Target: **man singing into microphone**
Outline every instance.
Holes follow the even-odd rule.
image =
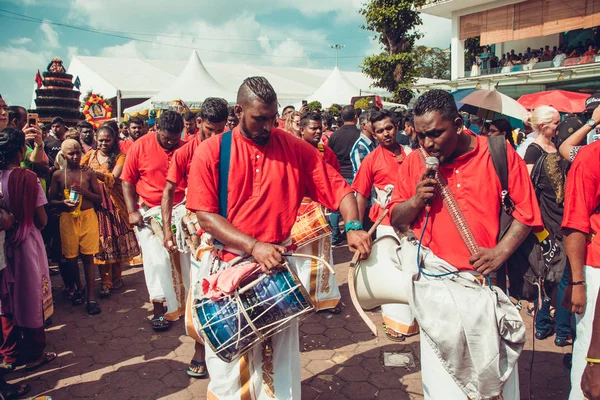
[[[468,135],[464,131],[463,123],[452,96],[443,90],[432,90],[421,96],[414,107],[414,125],[421,148],[408,155],[402,165],[396,181],[390,206],[392,227],[400,231],[412,230],[417,239],[422,238],[421,245],[458,270],[467,272],[486,285],[488,275],[494,283],[495,272],[503,266],[509,257],[525,239],[532,227],[542,226],[541,215],[525,164],[509,145],[507,149],[509,193],[516,206],[512,214],[515,220],[502,240],[497,241],[500,226],[501,186],[490,155],[487,138]],[[423,337],[421,341],[421,357],[423,388],[425,399],[460,399],[481,397],[480,393],[490,389],[488,385],[459,384],[463,369],[456,367],[477,365],[477,357],[490,359],[490,354],[477,354],[471,346],[466,354],[447,345],[453,340],[460,342],[461,338],[448,336],[460,336],[460,332],[467,336],[470,332],[459,330],[440,332],[428,332],[417,314]],[[500,395],[507,400],[520,398],[516,360],[520,350],[514,351],[512,368],[501,365],[498,375],[473,377],[479,382],[494,382]],[[461,303],[459,295],[455,299],[456,310],[448,317],[464,325],[469,316],[475,317],[470,304]],[[425,161],[429,156],[438,158],[440,163],[437,175],[442,183],[428,177]],[[498,335],[498,326],[489,319],[481,318],[480,332]],[[422,310],[425,318],[436,312],[434,304],[429,310]],[[482,291],[481,302],[489,301],[489,292]],[[470,234],[473,239],[469,247],[465,238]],[[425,209],[429,201],[431,205],[428,218]],[[442,189],[446,200],[439,196]],[[506,354],[498,354],[499,358],[507,357]],[[456,274],[445,278],[454,279]],[[436,299],[427,299],[434,303]]]

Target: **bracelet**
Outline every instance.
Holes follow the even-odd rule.
[[[249,253],[248,254],[252,255],[252,254],[254,250],[254,249],[259,242],[259,240],[256,240],[251,249]]]
[[[571,282],[568,284],[571,286],[581,286],[579,285],[585,286],[585,281],[581,280],[583,281],[579,281]]]
[[[585,358],[586,362],[587,362],[592,365],[592,366],[596,364],[600,365],[600,359],[595,359],[587,357]]]
[[[38,145],[36,142],[34,145],[35,150],[36,149],[40,149],[44,148],[44,144]]]

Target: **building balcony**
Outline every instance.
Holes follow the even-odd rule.
[[[471,70],[465,71],[461,77],[462,78],[502,74],[506,74],[518,72],[534,71],[562,67],[567,67],[597,63],[600,63],[600,55],[595,56],[577,57],[565,59],[562,64],[556,64],[552,61],[538,62],[534,64],[529,64],[507,66],[496,68],[471,68]]]

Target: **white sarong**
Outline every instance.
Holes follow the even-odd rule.
[[[173,256],[178,258],[179,264],[179,270],[173,266],[169,254],[163,245],[162,238],[157,237],[147,221],[155,215],[160,215],[160,205],[146,211],[142,209],[139,210],[145,222],[144,227],[135,227],[135,233],[143,254],[144,275],[151,302],[165,302],[167,307],[165,319],[174,321],[185,315],[186,292],[189,287],[190,267],[190,253],[177,251]],[[180,226],[179,221],[174,220],[174,225]],[[178,204],[174,209],[182,206],[185,212],[184,205]]]
[[[381,306],[383,321],[387,327],[406,336],[411,336],[417,334],[419,331],[419,327],[411,310],[410,305],[406,304],[385,304]],[[376,232],[378,238],[382,236],[389,235],[393,236],[399,239],[392,226],[378,225]]]
[[[335,275],[331,273],[329,269],[320,262],[308,259],[300,259],[298,262],[298,275],[303,285],[311,297],[315,305],[316,311],[333,308],[339,303],[341,296]],[[331,242],[331,234],[298,248],[295,252],[299,254],[311,255],[322,258],[334,266]]]
[[[229,363],[222,361],[212,350],[210,346],[206,346],[206,362],[210,377],[207,393],[207,400],[293,400],[301,399],[301,370],[298,327],[298,321],[294,320],[288,328],[270,338],[273,351],[272,356],[267,353],[263,347],[264,342],[256,346],[242,357]],[[209,251],[203,255],[201,262],[201,270],[209,269],[213,258]],[[288,257],[289,265],[297,271],[297,265],[300,260]],[[193,293],[197,299],[199,288],[194,284]]]
[[[571,390],[569,400],[583,400],[584,396],[581,387],[581,381],[583,373],[587,363],[585,359],[587,356],[589,347],[591,340],[595,308],[600,288],[600,268],[588,266],[584,267],[586,287],[586,306],[583,315],[575,314],[576,328],[576,339],[573,345],[571,377]]]

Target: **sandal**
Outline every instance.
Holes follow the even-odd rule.
[[[0,375],[3,375],[12,372],[16,367],[16,363],[13,363],[4,362],[0,363]]]
[[[151,321],[151,322],[153,330],[158,332],[160,331],[164,331],[170,328],[170,322],[163,317],[165,316],[160,316],[162,317],[154,318]]]
[[[85,293],[85,289],[81,290],[80,291],[79,289],[75,291],[72,298],[72,305],[75,306],[79,306],[83,304],[84,302]]]
[[[118,279],[113,282],[113,290],[118,290],[122,288],[124,284],[123,279]]]
[[[34,370],[49,363],[55,359],[57,358],[57,354],[53,352],[46,352],[43,357],[42,359],[37,361],[32,364],[26,364],[25,369],[25,370],[29,372]]]
[[[100,291],[100,298],[106,298],[110,297],[111,293],[111,289],[107,286],[106,285],[102,285]]]
[[[0,392],[3,398],[8,400],[9,399],[18,399],[23,397],[31,390],[31,386],[27,384],[11,384],[5,383],[0,386]]]
[[[73,287],[67,287],[66,285],[63,289],[63,295],[67,297],[70,300],[72,300],[75,292],[75,288]]]
[[[101,313],[101,309],[98,303],[99,302],[93,301],[95,300],[91,300],[87,302],[87,311],[89,315],[96,315]]]
[[[383,325],[385,336],[390,340],[394,342],[403,342],[406,340],[406,336],[393,330],[394,329],[390,328],[384,323]]]
[[[207,370],[205,361],[200,361],[200,362],[193,360],[191,360],[188,367],[187,371],[186,371],[189,376],[195,378],[203,378],[207,376]]]
[[[342,309],[340,305],[336,305],[335,307],[325,310],[332,314],[337,315],[341,313],[342,311]]]
[[[563,347],[572,346],[573,344],[573,342],[570,337],[566,337],[558,338],[560,337],[555,337],[555,341],[554,342],[556,347]]]
[[[549,329],[544,332],[538,331],[536,331],[535,336],[536,339],[539,340],[543,340],[553,335],[554,335],[555,331],[554,327],[550,327]]]

